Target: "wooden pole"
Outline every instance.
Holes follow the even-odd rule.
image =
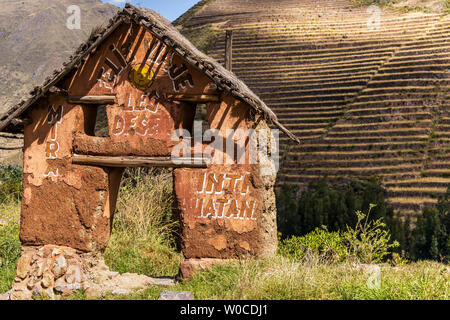
[[[12,147],[0,146],[0,150],[18,150],[23,149],[24,146],[23,145],[21,146]]]
[[[94,104],[98,105],[115,104],[116,102],[116,97],[114,96],[69,96],[68,99],[69,103],[78,104]]]
[[[174,163],[171,157],[148,157],[126,156],[100,156],[84,155],[74,154],[72,158],[72,164],[78,164],[108,167],[159,167],[182,168],[206,168],[210,165],[205,159],[197,158],[185,158],[182,160],[189,160],[184,162],[188,162],[179,164]]]
[[[208,95],[206,94],[200,95],[180,94],[168,94],[167,97],[168,100],[175,101],[195,102],[199,103],[214,102],[218,102],[221,100],[220,99],[219,95]]]
[[[233,31],[231,30],[227,30],[226,33],[225,55],[225,68],[230,71],[232,71],[232,51],[233,35]]]
[[[28,118],[20,119],[21,118],[16,118],[11,120],[11,124],[15,126],[24,126],[28,125],[32,123],[32,120]]]

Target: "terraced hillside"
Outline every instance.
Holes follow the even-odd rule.
[[[296,185],[302,190],[310,180],[327,175],[331,180],[375,175],[380,177],[387,188],[391,202],[404,214],[414,215],[425,205],[434,205],[450,183],[450,104],[449,100],[450,36],[450,16],[438,7],[424,11],[416,10],[406,13],[385,7],[377,17],[377,11],[367,11],[366,7],[353,8],[352,1],[343,0],[333,1],[205,0],[177,22],[183,23],[184,31],[192,34],[209,26],[218,30],[220,35],[209,54],[223,62],[225,29],[233,29],[233,71],[249,85],[277,114],[285,126],[301,138],[302,145],[291,145],[286,137],[281,139],[283,154],[280,181]]]

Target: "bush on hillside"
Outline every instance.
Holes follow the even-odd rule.
[[[386,256],[392,254],[391,250],[399,246],[399,242],[395,241],[391,242],[391,233],[386,229],[386,225],[381,218],[374,220],[369,220],[372,209],[376,207],[375,205],[370,205],[367,215],[360,211],[356,211],[357,223],[353,229],[347,226],[347,230],[343,235],[348,247],[349,252],[352,256],[356,257],[359,262],[368,264],[375,263],[379,263],[385,260]]]
[[[446,194],[440,198],[436,209],[432,208],[424,208],[422,215],[418,217],[416,228],[413,231],[411,256],[416,260],[421,260],[430,259],[450,263],[450,187],[449,187]]]
[[[372,208],[369,220],[383,219],[392,235],[393,240],[397,240],[400,244],[398,251],[402,250],[407,251],[409,247],[410,232],[409,227],[409,220],[402,222],[399,218],[395,217],[393,208],[386,201],[387,192],[376,178],[365,181],[352,180],[341,184],[332,184],[325,178],[319,180],[311,182],[306,190],[298,198],[293,186],[283,185],[277,193],[278,226],[283,238],[294,236],[302,236],[324,225],[331,231],[346,230],[347,225],[355,226],[358,221],[354,213],[357,211],[368,212],[371,204],[376,206]]]
[[[22,182],[22,170],[19,166],[15,165],[8,165],[0,164],[0,204],[6,201],[15,200],[21,200]]]
[[[372,5],[385,6],[399,2],[401,0],[353,0],[354,5],[355,7],[362,6],[368,6]]]
[[[371,204],[367,214],[360,211],[356,211],[356,215],[357,221],[354,227],[346,226],[346,231],[341,231],[329,232],[326,227],[317,228],[312,232],[300,237],[296,236],[281,241],[279,249],[280,254],[302,262],[329,263],[344,262],[342,261],[364,263],[369,264],[382,262],[387,260],[393,249],[400,245],[395,241],[391,242],[391,234],[384,223],[382,218],[375,220],[369,220],[371,212],[376,206]]]
[[[279,253],[284,256],[300,261],[310,261],[314,260],[319,263],[332,263],[345,261],[348,255],[348,251],[343,238],[339,232],[329,232],[325,227],[317,228],[312,232],[300,237],[294,236],[288,239],[282,240],[279,247]]]

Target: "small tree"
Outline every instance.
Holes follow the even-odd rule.
[[[424,208],[422,215],[418,217],[416,228],[412,231],[412,257],[417,260],[429,259],[441,261],[446,263],[450,262],[450,187],[449,187],[446,194],[440,198],[436,209],[432,208]]]
[[[347,243],[349,249],[349,253],[356,257],[359,262],[366,263],[378,263],[383,261],[385,257],[391,253],[390,250],[399,246],[398,241],[391,242],[391,237],[390,233],[386,228],[386,224],[384,223],[382,218],[375,220],[368,220],[372,209],[377,206],[371,203],[367,215],[361,211],[356,211],[357,219],[357,223],[354,229],[347,226],[347,230],[344,234],[344,237]]]

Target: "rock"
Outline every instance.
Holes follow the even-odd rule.
[[[23,254],[18,261],[17,266],[16,276],[22,279],[23,279],[27,276],[30,266],[31,261],[33,254],[32,252],[27,252]]]
[[[53,289],[49,288],[45,289],[44,288],[43,293],[44,297],[51,300],[55,300],[55,295]]]
[[[46,272],[43,276],[43,278],[41,283],[43,288],[53,288],[54,284],[54,276],[50,272]]]
[[[39,258],[39,257],[36,252],[32,257],[31,262],[31,264],[34,264]]]
[[[68,297],[74,294],[74,291],[69,288],[65,290],[64,291],[62,294],[63,297]]]
[[[44,264],[43,260],[39,259],[38,261],[33,264],[32,269],[31,267],[30,275],[36,277],[41,277],[44,271]]]
[[[72,264],[68,267],[65,278],[67,283],[70,284],[81,284],[82,279],[81,278],[81,269],[79,265],[74,265]]]
[[[32,299],[32,295],[31,291],[27,290],[27,288],[22,286],[17,286],[11,290],[10,296],[10,300],[30,300]]]
[[[121,288],[116,288],[118,289],[114,289],[112,292],[113,295],[124,295],[129,294],[132,292],[129,290]]]
[[[40,282],[40,278],[38,277],[37,277],[34,276],[30,277],[27,283],[27,288],[30,290],[32,290],[36,284]]]
[[[223,259],[205,258],[200,259],[186,259],[180,263],[180,273],[184,279],[190,278],[199,270],[207,269],[211,269],[216,265],[218,265],[231,262],[235,262],[237,260],[229,259]]]
[[[53,248],[52,255],[54,257],[55,257],[61,254],[61,250],[56,248],[54,250]]]
[[[152,278],[151,280],[151,284],[154,285],[160,286],[164,286],[168,287],[176,285],[174,279],[170,278],[166,277],[168,278]]]
[[[66,282],[65,282],[63,277],[57,279],[54,285],[54,290],[58,293],[63,293],[68,287]]]
[[[73,283],[75,284],[70,284],[66,287],[69,289],[73,291],[81,290],[82,287],[80,283]]]
[[[95,286],[91,286],[85,290],[85,292],[87,299],[93,300],[91,299],[96,299],[102,296],[103,294],[100,288],[101,287]]]
[[[159,297],[158,300],[195,300],[194,296],[189,292],[185,291],[181,292],[171,291],[168,291],[166,290],[162,292]]]
[[[44,271],[50,270],[53,262],[53,259],[49,257],[50,258],[47,258],[45,262],[43,271],[46,272]]]
[[[42,294],[43,293],[43,289],[40,283],[39,283],[35,285],[32,291],[32,295],[34,296],[38,296]]]
[[[10,300],[10,291],[7,292],[3,294],[0,294],[0,301]]]
[[[65,274],[65,273],[67,270],[67,262],[64,256],[60,256],[55,259],[54,265],[52,269],[53,275],[54,273],[55,278],[58,278]]]
[[[39,257],[46,258],[52,253],[52,249],[47,246],[43,246],[45,247],[40,248],[37,254]]]

